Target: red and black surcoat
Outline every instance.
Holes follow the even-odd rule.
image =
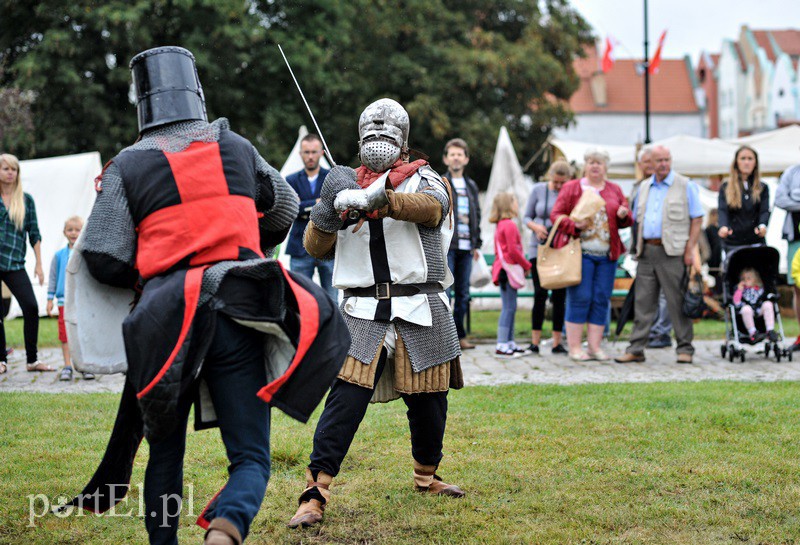
[[[155,149],[126,150],[112,160],[119,168],[137,236],[136,267],[144,283],[140,299],[122,326],[129,369],[118,415],[107,451],[95,477],[72,503],[77,504],[83,495],[92,494],[86,508],[101,512],[111,507],[112,492],[107,483],[129,483],[132,461],[142,437],[157,441],[175,429],[178,402],[198,395],[199,368],[212,340],[217,313],[258,326],[265,334],[265,363],[269,382],[262,387],[257,396],[304,423],[326,393],[343,363],[351,340],[338,308],[323,290],[308,279],[286,271],[276,260],[256,260],[263,257],[256,197],[256,169],[251,143],[228,130],[221,130],[219,142],[194,142],[182,152],[172,153]],[[208,268],[219,262],[252,260],[229,268],[206,304],[199,305],[204,275]],[[268,350],[269,341],[290,343],[295,353],[284,361],[277,361],[284,350]],[[198,403],[195,413],[197,430],[214,424],[204,421]]]

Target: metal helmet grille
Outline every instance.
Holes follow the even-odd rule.
[[[360,151],[360,157],[362,164],[374,172],[383,172],[393,165],[401,157],[401,148],[394,143],[381,140],[373,140],[362,144]]]
[[[367,106],[359,118],[359,135],[360,157],[363,164],[375,172],[383,172],[399,159],[402,153],[407,147],[410,123],[408,114],[404,108],[394,100],[383,98]]]

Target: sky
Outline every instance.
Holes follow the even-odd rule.
[[[718,53],[724,38],[737,40],[741,25],[746,24],[752,29],[800,29],[800,0],[648,0],[649,33],[649,51],[651,58],[662,30],[668,30],[663,51],[663,58],[681,58],[688,54],[695,63],[701,52]],[[639,58],[643,55],[644,23],[643,7],[645,0],[570,0],[572,4],[593,27],[596,35],[603,41],[608,34],[622,43],[613,50],[617,58]]]

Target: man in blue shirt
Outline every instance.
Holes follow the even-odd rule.
[[[677,362],[682,363],[691,363],[693,354],[693,323],[682,311],[683,292],[682,283],[687,268],[694,263],[694,254],[702,225],[704,211],[700,202],[698,187],[691,181],[672,170],[670,151],[661,145],[653,149],[655,172],[653,176],[640,184],[633,211],[638,225],[634,252],[638,260],[635,294],[635,310],[634,327],[626,353],[615,359],[618,363],[641,362],[645,360],[644,351],[658,306],[659,291],[663,289],[669,314],[673,322],[677,344]]]
[[[308,134],[300,142],[300,154],[304,163],[304,169],[288,176],[286,180],[299,196],[300,202],[298,215],[292,226],[287,243],[286,250],[287,255],[291,256],[290,269],[309,278],[313,277],[315,267],[319,274],[320,285],[325,289],[333,300],[337,301],[337,290],[332,286],[333,260],[322,260],[314,258],[307,253],[303,245],[303,235],[309,220],[309,214],[313,206],[319,199],[321,186],[329,171],[320,167],[320,162],[323,152],[321,139],[315,134]]]

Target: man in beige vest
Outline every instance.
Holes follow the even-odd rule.
[[[655,175],[640,184],[634,210],[637,226],[635,254],[638,261],[636,280],[634,328],[625,354],[614,360],[619,363],[641,362],[645,360],[644,352],[652,324],[658,308],[659,291],[663,289],[667,302],[667,308],[673,323],[677,344],[677,363],[692,363],[693,347],[693,323],[682,311],[683,292],[682,281],[687,267],[693,263],[694,251],[701,229],[704,212],[699,199],[699,188],[685,177],[672,171],[670,151],[661,145],[652,149],[655,166]]]

